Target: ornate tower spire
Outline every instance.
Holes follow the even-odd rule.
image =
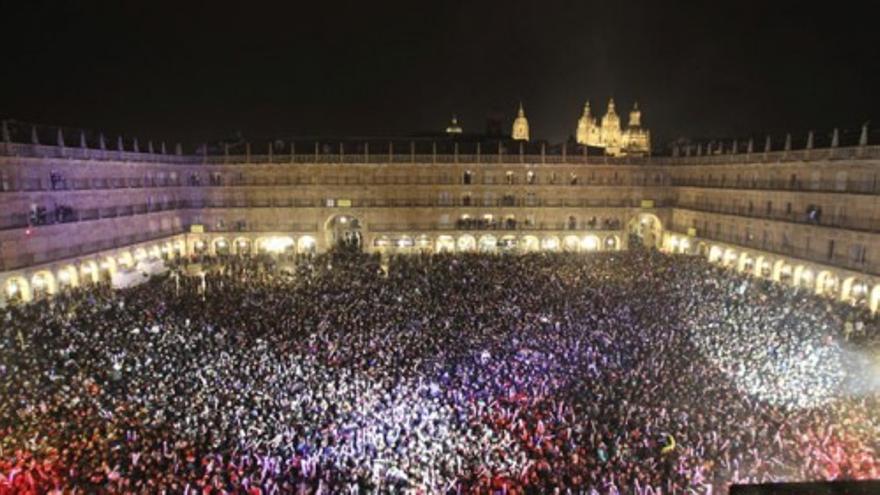
[[[520,102],[516,119],[514,121],[512,129],[512,139],[519,140],[529,141],[529,125],[526,117],[525,116],[524,109],[521,101]]]
[[[641,125],[640,121],[641,115],[637,101],[630,113],[629,123],[629,127],[640,127]]]
[[[578,144],[588,145],[594,143],[590,143],[590,137],[591,131],[595,124],[591,112],[590,103],[588,99],[584,106],[582,116],[577,120],[576,135],[576,140]]]

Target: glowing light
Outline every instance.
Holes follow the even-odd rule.
[[[307,249],[308,249],[312,248],[315,244],[315,240],[313,237],[309,236],[305,236],[301,238],[300,238],[299,242],[301,247]]]
[[[542,240],[542,248],[549,250],[554,250],[558,249],[559,245],[559,240],[556,238],[546,238]]]
[[[401,247],[411,247],[413,244],[412,238],[405,237],[398,240],[398,246]]]
[[[348,220],[346,216],[339,217],[340,223],[345,224],[349,221]]]
[[[42,276],[43,275],[38,275],[33,278],[32,283],[35,288],[39,289],[45,286],[45,282]]]
[[[293,245],[293,239],[289,237],[270,237],[263,242],[263,247],[269,252],[276,253],[280,253],[284,251],[289,247]]]
[[[70,274],[68,270],[61,270],[63,271],[59,272],[58,277],[60,282],[65,283],[69,282],[70,278]]]
[[[586,236],[581,243],[581,247],[589,251],[593,251],[598,249],[599,243],[599,239],[595,236]]]
[[[685,238],[686,239],[681,239],[680,243],[680,247],[682,251],[686,250],[690,248],[690,244],[689,240]]]
[[[15,295],[19,290],[19,288],[18,284],[14,281],[10,281],[7,285],[7,292],[10,297]]]
[[[674,249],[678,246],[678,240],[677,238],[673,236],[674,237],[670,237],[669,241],[669,245]]]
[[[226,241],[222,239],[218,241],[217,242],[217,247],[221,248],[225,248],[227,245]]]

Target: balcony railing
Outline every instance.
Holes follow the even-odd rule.
[[[866,232],[880,232],[880,217],[861,217],[841,216],[835,217],[834,215],[822,216],[817,220],[810,220],[805,213],[789,213],[774,211],[769,213],[756,207],[751,213],[746,207],[738,206],[710,204],[702,205],[684,202],[679,202],[675,207],[681,209],[701,212],[736,216],[759,220],[769,220],[831,228],[844,229]]]

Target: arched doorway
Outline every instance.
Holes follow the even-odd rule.
[[[6,301],[13,302],[27,302],[31,300],[32,296],[29,283],[26,278],[18,276],[6,279],[4,290],[4,296]]]
[[[648,248],[658,247],[662,239],[663,228],[662,223],[656,215],[648,213],[641,213],[630,219],[627,226],[627,231],[630,235],[631,243],[635,241],[635,245],[641,245]]]
[[[362,222],[356,217],[349,215],[335,215],[328,219],[325,225],[325,232],[329,246],[337,247],[355,250],[360,250],[363,246]]]

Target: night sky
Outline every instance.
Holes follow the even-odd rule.
[[[250,140],[291,136],[402,136],[445,128],[451,114],[457,113],[466,131],[484,132],[488,115],[501,113],[507,127],[521,98],[535,137],[557,142],[571,135],[585,99],[590,98],[595,113],[603,113],[610,95],[624,114],[637,99],[657,145],[676,137],[735,137],[755,132],[855,129],[871,118],[880,129],[880,48],[873,13],[845,2],[831,2],[815,10],[800,2],[609,2],[570,1],[445,2],[407,1],[308,2],[132,1],[121,2],[6,0],[0,2],[0,115],[22,121],[70,126],[190,143],[223,138],[237,131]]]

